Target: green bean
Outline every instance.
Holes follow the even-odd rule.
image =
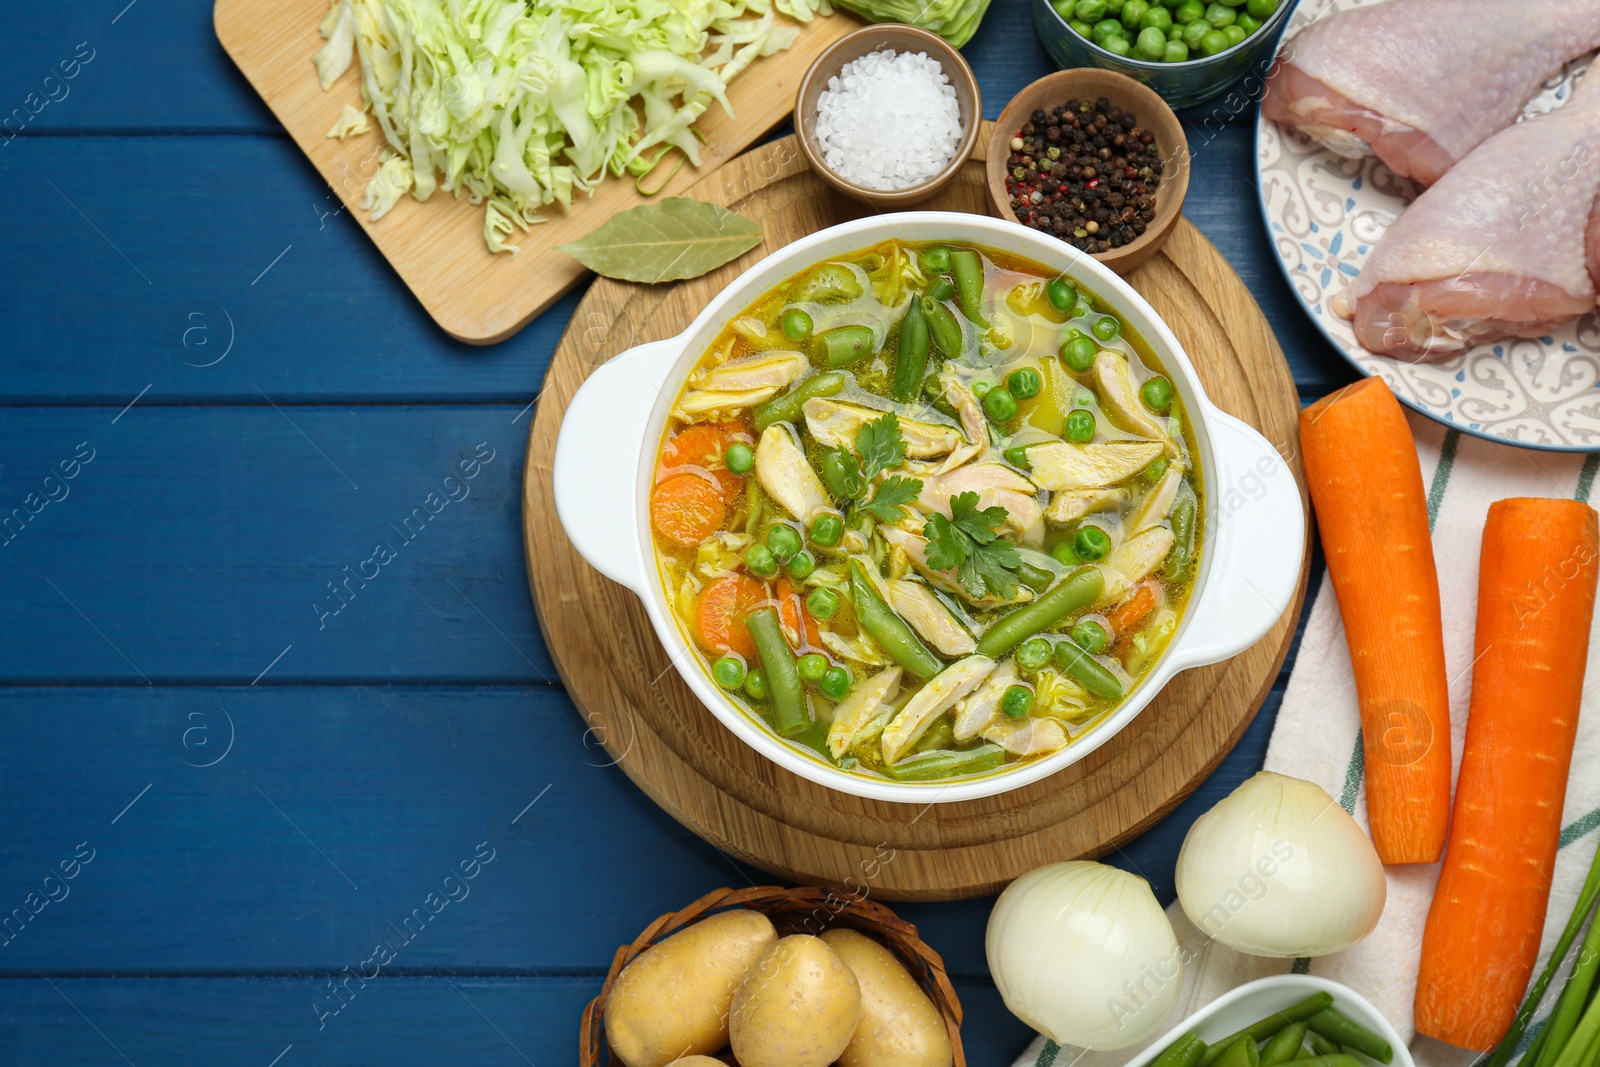
[[[923,300],[913,297],[900,324],[895,367],[891,394],[894,400],[904,403],[913,400],[920,389],[927,364],[929,345],[929,326],[922,307]]]
[[[829,263],[818,268],[809,275],[802,284],[800,294],[806,300],[825,302],[841,299],[854,300],[862,295],[862,288],[854,273],[840,263]]]
[[[816,341],[823,363],[830,368],[844,367],[874,353],[875,336],[871,328],[863,325],[849,325],[834,328],[818,335]]]
[[[809,399],[834,396],[842,391],[848,380],[843,372],[830,371],[809,376],[785,394],[775,397],[755,407],[753,411],[755,428],[759,434],[769,426],[781,422],[794,422],[803,416],[803,404]]]
[[[843,501],[853,499],[861,490],[861,470],[854,455],[842,449],[832,449],[822,452],[819,463],[824,484],[835,500]]]
[[[950,359],[960,358],[964,349],[963,330],[951,310],[931,293],[920,300],[931,340],[941,354]]]
[[[1308,1036],[1308,1040],[1314,1054],[1318,1057],[1341,1054],[1343,1050],[1339,1045],[1318,1033],[1310,1032]]]
[[[1295,1061],[1303,1067],[1362,1067],[1361,1062],[1354,1057],[1347,1054],[1337,1053],[1333,1054],[1314,1056],[1303,1060]]]
[[[913,674],[924,679],[931,679],[943,668],[943,664],[923,643],[907,623],[894,613],[878,594],[859,560],[851,560],[851,593],[858,624],[897,662]]]
[[[1194,1034],[1189,1032],[1182,1035],[1151,1062],[1150,1067],[1196,1067],[1207,1048],[1207,1044]]]
[[[1216,1061],[1218,1067],[1259,1067],[1259,1054],[1255,1040],[1245,1035],[1233,1040],[1224,1048]]]
[[[1280,1010],[1213,1044],[1201,1061],[1201,1067],[1209,1067],[1221,1054],[1224,1045],[1240,1037],[1249,1036],[1253,1042],[1266,1040],[1287,1024],[1307,1020],[1316,1013],[1332,1006],[1333,1000],[1332,993],[1319,992],[1287,1008]]]
[[[1197,503],[1192,495],[1185,494],[1173,508],[1170,519],[1174,537],[1174,543],[1164,566],[1164,575],[1170,580],[1175,580],[1186,570],[1193,556]]]
[[[996,769],[1004,764],[1005,752],[999,745],[986,743],[970,750],[943,750],[912,757],[895,764],[884,765],[882,773],[894,781],[913,781],[934,780]]]
[[[1057,666],[1068,673],[1094,695],[1110,700],[1120,700],[1123,695],[1122,685],[1115,675],[1097,661],[1086,651],[1070,640],[1062,640],[1057,643],[1055,649],[1055,659]]]
[[[1033,565],[1024,560],[1019,563],[1017,572],[1019,580],[1025,585],[1039,593],[1045,592],[1049,587],[1055,576],[1053,572],[1047,569]]]
[[[1260,1061],[1261,1067],[1271,1067],[1292,1060],[1298,1050],[1302,1048],[1307,1027],[1304,1021],[1287,1025],[1268,1041],[1261,1051]]]
[[[954,297],[956,291],[954,282],[948,277],[942,275],[933,279],[928,288],[926,294],[935,301],[945,301]]]
[[[1301,1061],[1313,1057],[1314,1054],[1309,1047],[1302,1045],[1297,1051],[1294,1057],[1295,1062]]]
[[[1383,1064],[1392,1063],[1393,1050],[1387,1041],[1349,1018],[1331,1006],[1309,1017],[1307,1024],[1310,1029],[1341,1045],[1367,1055]]]
[[[782,632],[776,610],[766,606],[746,616],[745,623],[758,652],[775,716],[778,732],[785,737],[793,737],[806,731],[811,726],[806,712],[804,693],[794,657]]]
[[[1070,574],[1052,589],[1031,603],[1012,611],[992,625],[977,644],[976,652],[998,660],[1023,640],[1051,627],[1069,614],[1096,599],[1103,591],[1103,577],[1096,567],[1084,567]]]
[[[958,299],[961,309],[968,319],[981,326],[988,326],[982,315],[982,301],[984,289],[984,274],[981,260],[978,253],[971,249],[952,249],[951,254],[952,264]]]

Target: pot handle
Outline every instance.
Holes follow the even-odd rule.
[[[1298,585],[1306,546],[1305,512],[1298,482],[1277,449],[1260,433],[1234,416],[1215,410],[1207,415],[1215,459],[1213,476],[1204,487],[1210,506],[1206,529],[1209,538],[1201,550],[1211,556],[1205,594],[1187,620],[1185,633],[1173,657],[1177,669],[1216,663],[1240,653],[1264,637],[1286,610]]]
[[[559,520],[569,539],[586,561],[603,575],[643,597],[648,586],[644,547],[639,540],[638,489],[639,467],[651,416],[663,385],[682,348],[682,338],[676,337],[637,346],[612,357],[586,379],[572,398],[562,419],[553,461],[553,488]]]

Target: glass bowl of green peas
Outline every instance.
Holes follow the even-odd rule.
[[[1256,83],[1242,86],[1240,110],[1259,95],[1282,28],[1296,0],[1032,0],[1035,26],[1048,52],[1060,68],[1097,67],[1116,71],[1146,83],[1175,108],[1190,107],[1218,96],[1251,71]]]

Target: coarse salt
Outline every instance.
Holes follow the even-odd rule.
[[[940,64],[925,53],[899,53],[889,49],[870,53],[845,65],[818,98],[815,128],[816,143],[828,169],[847,181],[872,189],[891,191],[921,185],[942,171],[954,156],[963,133],[957,96]]]

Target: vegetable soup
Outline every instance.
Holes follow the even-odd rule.
[[[650,517],[667,601],[718,687],[768,729],[838,768],[897,781],[949,780],[1040,758],[1070,745],[1120,705],[1170,641],[1192,588],[1204,511],[1190,425],[1179,396],[1143,342],[1093,293],[1034,262],[980,247],[890,242],[802,270],[730,321],[691,374],[669,417],[651,490]]]

